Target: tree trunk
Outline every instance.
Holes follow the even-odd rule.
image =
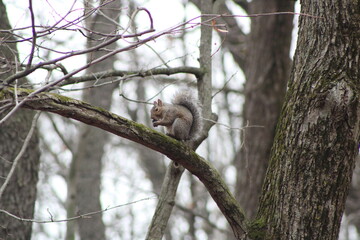
[[[257,210],[259,198],[275,134],[275,128],[280,114],[281,108],[285,94],[287,81],[290,75],[290,51],[291,35],[293,27],[293,15],[275,15],[271,16],[252,18],[251,25],[251,32],[247,40],[247,48],[246,69],[244,69],[246,77],[245,92],[245,102],[243,108],[243,118],[245,129],[242,138],[242,147],[236,158],[237,175],[236,195],[247,214],[252,219],[255,215]],[[278,12],[287,11],[292,12],[294,9],[294,1],[275,0],[263,1],[256,0],[249,3],[249,14],[269,12]]]
[[[20,217],[25,218],[32,219],[34,215],[34,210],[36,198],[36,187],[38,179],[39,161],[40,154],[38,146],[38,135],[35,133],[26,149],[26,151],[17,164],[16,169],[10,180],[10,181],[0,199],[0,208]],[[1,126],[0,135],[0,151],[1,161],[0,174],[2,176],[0,183],[2,185],[9,172],[15,158],[19,152],[29,131],[35,112],[21,109]],[[0,213],[0,239],[15,240],[31,239],[32,225],[30,222],[23,222],[13,218],[3,213]],[[5,117],[1,113],[0,118]]]
[[[101,208],[100,198],[101,188],[101,182],[102,160],[104,152],[104,147],[108,139],[108,133],[96,128],[84,124],[80,131],[79,144],[74,160],[76,187],[76,201],[77,209],[80,214],[100,210]],[[91,18],[87,18],[87,27],[95,32],[91,35],[88,41],[88,48],[98,44],[102,36],[96,35],[96,31],[106,34],[114,34],[117,29],[117,25],[111,20],[118,21],[120,12],[120,1],[117,0],[101,8],[99,12]],[[83,100],[93,105],[99,106],[105,109],[110,109],[112,98],[112,93],[116,85],[112,84],[108,84],[101,87],[94,87],[83,90]],[[78,221],[80,237],[85,240],[98,239],[105,239],[105,226],[102,220],[102,214],[98,214],[89,219],[82,219]],[[110,57],[100,63],[93,65],[87,69],[87,74],[94,72],[99,72],[112,68],[115,58]],[[100,51],[88,55],[88,62],[101,56],[105,53]],[[106,47],[109,49],[116,49],[116,42]],[[93,86],[94,82],[86,83],[86,87]],[[98,79],[97,82],[103,82],[111,79]]]
[[[360,6],[358,1],[343,1],[329,0],[327,1],[303,1],[301,9],[302,13],[319,17],[301,16],[298,42],[291,81],[279,123],[264,186],[257,218],[257,224],[265,224],[266,230],[266,239],[337,239],[342,215],[358,149],[360,133],[360,91],[359,87],[360,71]]]
[[[34,209],[36,197],[36,185],[38,180],[39,160],[40,154],[38,146],[38,137],[35,131],[23,155],[20,159],[17,165],[14,173],[0,198],[0,209],[7,211],[19,217],[32,219],[34,214]],[[16,112],[13,116],[0,126],[0,186],[2,186],[12,166],[13,162],[23,145],[32,123],[34,112],[22,109]],[[32,226],[31,222],[23,222],[15,219],[9,216],[4,213],[0,213],[0,239],[15,240],[23,240],[31,238]],[[1,43],[0,48],[0,56],[10,62],[16,62],[17,54],[16,45]],[[3,2],[0,0],[0,29],[11,29]],[[11,68],[12,64],[2,64],[1,69],[0,81],[13,74],[15,68]],[[0,39],[14,39],[11,35],[4,33],[0,33]],[[6,115],[7,112],[0,114],[0,120]],[[21,84],[24,80],[18,82]]]

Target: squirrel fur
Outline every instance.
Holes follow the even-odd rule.
[[[156,127],[160,125],[165,127],[166,131],[166,134],[178,140],[191,140],[195,139],[200,132],[202,128],[201,107],[198,100],[194,95],[192,91],[187,90],[183,90],[175,94],[172,100],[171,104],[163,102],[159,99],[155,101],[153,106],[151,110],[151,118],[153,122],[153,126]]]

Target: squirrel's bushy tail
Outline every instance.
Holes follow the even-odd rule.
[[[190,130],[189,139],[195,139],[200,132],[201,132],[203,123],[202,120],[202,112],[201,114],[202,108],[201,104],[193,90],[181,90],[175,94],[173,99],[172,100],[172,104],[181,105],[189,109],[193,116],[193,122]]]

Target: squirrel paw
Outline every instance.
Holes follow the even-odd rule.
[[[159,126],[158,121],[154,119],[152,119],[153,125],[155,127]]]

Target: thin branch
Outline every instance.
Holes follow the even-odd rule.
[[[33,72],[37,69],[46,65],[54,64],[58,62],[74,56],[82,55],[90,52],[97,51],[103,48],[120,39],[130,37],[139,36],[155,31],[153,28],[153,20],[149,14],[150,24],[150,28],[142,32],[135,34],[123,35],[119,35],[95,46],[84,50],[76,51],[61,57],[51,60],[42,62],[28,69],[26,69],[11,76],[4,80],[0,86],[0,90],[5,86],[9,85],[16,79],[24,77]],[[160,34],[156,34],[150,37],[138,42],[117,50],[115,50],[96,59],[82,67],[66,75],[62,78],[56,81],[50,86],[45,86],[44,90],[50,87],[59,83],[65,79],[70,77],[96,63],[100,62],[109,57],[121,52],[129,50],[134,49],[143,44],[167,33],[162,33]],[[143,8],[139,8],[137,12],[144,11],[150,14],[150,13],[147,9]]]
[[[52,26],[44,26],[42,25],[34,27],[39,28],[44,28],[44,30],[38,32],[38,37],[42,37],[51,34],[56,31],[60,30],[77,31],[81,32],[80,28],[92,33],[103,36],[110,37],[116,37],[119,35],[111,34],[105,34],[97,32],[94,32],[82,26],[76,29],[69,29],[70,26],[75,26],[85,18],[89,16],[82,16],[74,20],[70,21],[65,25],[58,27],[54,27],[59,23],[57,23]],[[248,17],[252,18],[254,17],[258,17],[276,15],[296,15],[317,18],[324,18],[319,16],[315,16],[310,14],[291,12],[271,12],[267,13],[262,13],[246,15],[241,15],[219,14],[206,14],[207,17],[214,17],[218,18],[225,17],[236,17],[234,18],[241,17],[241,18]],[[15,36],[22,37],[14,33],[14,31],[23,30],[32,27],[30,26],[28,27],[16,28],[9,30],[0,30],[0,32],[4,32],[14,34]],[[3,43],[14,43],[26,41],[31,41],[32,37],[27,38],[23,38],[22,40],[4,40]],[[197,25],[200,23],[191,23],[191,21],[200,18],[200,16],[194,18],[189,21],[183,23],[189,24],[193,24]],[[133,34],[133,36],[129,35],[124,36],[123,38],[129,38],[138,36],[138,34]],[[99,7],[94,8],[91,13],[97,11]],[[193,28],[194,26],[189,27]],[[105,3],[108,4],[108,2]],[[92,14],[87,14],[90,15]]]
[[[66,69],[63,65],[59,63],[59,64],[50,65],[46,65],[39,68],[47,70],[53,70],[58,68],[65,74],[67,74],[68,73]],[[9,64],[15,67],[17,66],[20,67],[25,67],[26,69],[27,64],[24,64],[18,63],[14,61],[10,61],[3,57],[0,57],[0,63],[5,64]],[[36,66],[34,65],[30,66],[32,67]]]
[[[236,71],[235,73],[233,73],[230,77],[223,85],[223,87],[213,94],[212,97],[213,98],[219,93],[223,91],[224,91],[224,90],[229,82],[232,80],[237,73]]]
[[[36,95],[37,94],[47,90],[52,87],[58,84],[64,80],[89,67],[90,66],[102,61],[118,53],[136,48],[141,45],[154,39],[150,37],[139,42],[123,48],[113,51],[98,58],[75,70],[65,75],[61,78],[38,89],[30,94],[26,97],[18,104],[0,121],[0,125],[6,121],[13,114],[18,110],[27,99]],[[34,68],[27,69],[12,76],[4,80],[4,82],[0,84],[0,90],[4,88],[4,87],[17,79],[25,76],[36,70],[38,68],[42,66],[50,64],[54,64],[59,61],[69,57],[79,55],[99,49],[112,43],[121,38],[121,34],[120,36],[112,39],[89,49],[81,51],[76,52],[72,54],[61,57],[50,61],[37,64]],[[141,33],[155,31],[152,29],[147,30]],[[139,7],[138,11],[143,10],[149,13],[147,10],[141,9]],[[151,27],[153,27],[152,22],[152,17],[151,20]],[[159,37],[166,33],[162,33]]]
[[[55,85],[77,73],[87,68],[91,65],[104,60],[106,58],[114,55],[118,53],[134,49],[150,41],[152,41],[164,35],[171,34],[188,29],[191,29],[200,25],[207,24],[211,24],[212,21],[218,18],[225,17],[223,18],[232,17],[255,17],[277,15],[290,15],[288,14],[319,18],[323,17],[314,16],[309,14],[289,12],[276,12],[274,13],[265,13],[246,15],[239,15],[217,14],[203,14],[199,16],[193,18],[185,22],[181,23],[169,28],[154,34],[149,37],[129,45],[129,46],[111,52],[107,54],[100,58],[96,59],[92,62],[66,75],[62,78],[57,81],[52,85]],[[19,72],[11,76],[4,80],[3,84],[0,85],[0,89],[7,85],[8,85],[16,79],[23,77],[31,73],[37,69],[45,65],[54,64],[67,58],[88,53],[93,51],[97,51],[114,42],[120,39],[131,37],[137,37],[155,31],[153,27],[153,21],[150,13],[147,9],[143,8],[139,8],[138,11],[145,11],[148,15],[150,22],[150,28],[140,33],[125,35],[119,35],[94,47],[83,50],[71,52],[71,53],[53,60],[42,62],[29,69]],[[196,20],[204,17],[208,17],[207,21],[199,22],[193,22]],[[190,25],[189,28],[185,26]]]
[[[50,121],[53,128],[56,133],[66,147],[70,151],[72,155],[74,155],[74,151],[72,145],[73,144],[70,144],[68,140],[67,140],[63,134],[59,129],[53,118],[50,114],[47,114],[47,116],[49,120]]]
[[[73,7],[76,1],[73,2],[73,4],[70,9],[61,19],[51,26],[35,25],[33,26],[36,28],[40,28],[45,29],[37,32],[37,37],[43,37],[51,34],[59,30],[77,31],[81,31],[80,28],[82,28],[86,30],[87,31],[91,31],[86,29],[83,27],[79,27],[76,25],[78,24],[95,12],[100,8],[108,4],[114,0],[110,0],[112,1],[104,1],[103,3],[87,12],[81,16],[69,21],[66,20],[66,16],[76,10],[72,10]],[[32,37],[24,38],[14,33],[15,31],[24,30],[29,29],[27,28],[32,28],[32,26],[26,26],[28,27],[14,28],[16,29],[6,30],[0,30],[0,32],[5,32],[11,34],[23,39],[19,40],[6,40],[2,42],[6,43],[14,43],[28,41],[32,41]],[[63,21],[67,21],[64,25],[57,27],[56,26]],[[79,29],[70,29],[68,28],[73,26],[77,26],[78,28]],[[54,8],[53,10],[56,12]],[[49,6],[51,6],[50,3]]]
[[[50,31],[55,28],[56,29],[67,29],[69,25],[70,26],[74,26],[83,21],[99,9],[109,3],[108,1],[105,1],[97,6],[99,7],[94,8],[87,12],[83,11],[84,13],[83,15],[71,21],[67,21],[66,18],[69,15],[76,10],[73,10],[76,0],[74,0],[69,10],[66,14],[62,16],[59,14],[57,12],[47,0],[48,5],[52,8],[52,9],[60,18],[57,22],[50,27],[46,27],[46,29],[38,33],[45,33]],[[63,21],[65,21],[68,22],[64,25],[60,27],[55,27]]]
[[[262,125],[249,125],[249,124],[248,122],[246,126],[237,128],[229,126],[229,125],[216,121],[215,121],[211,119],[203,118],[204,121],[207,121],[217,125],[223,126],[224,127],[231,131],[234,130],[240,131],[244,131],[247,128],[264,128],[264,126]]]
[[[83,50],[71,52],[71,53],[61,57],[52,60],[41,62],[28,69],[26,69],[11,76],[4,80],[2,84],[0,85],[0,89],[10,84],[15,80],[26,76],[33,72],[37,69],[47,65],[55,64],[58,62],[66,59],[72,57],[85,54],[90,52],[97,51],[120,39],[124,38],[130,35],[124,36],[120,35],[109,40],[90,48]],[[95,60],[76,70],[71,74],[69,73],[59,80],[54,85],[64,80],[94,64],[103,60],[106,58],[121,52],[133,49],[141,45],[146,42],[153,40],[152,38],[148,39],[139,42],[123,48],[111,52],[105,55],[101,58],[95,59]],[[149,29],[138,34],[141,35],[146,34],[154,31],[154,29]]]
[[[67,174],[66,170],[68,167],[67,165],[62,162],[61,161],[59,158],[59,154],[54,152],[49,145],[45,138],[44,134],[41,133],[43,132],[40,132],[39,137],[42,142],[42,143],[44,146],[44,148],[48,154],[52,156],[56,164],[58,165],[59,169],[56,173],[65,179],[66,179]],[[47,181],[47,179],[44,180]]]
[[[32,121],[32,123],[29,131],[20,150],[18,154],[15,158],[13,162],[10,170],[3,184],[0,189],[0,200],[8,184],[14,173],[19,161],[25,152],[25,151],[28,146],[34,131],[36,126],[36,123],[40,114],[40,112],[36,113]]]
[[[179,204],[175,204],[176,207],[182,211],[189,214],[193,214],[193,215],[202,219],[209,225],[213,228],[214,228],[223,233],[227,233],[225,234],[232,233],[229,230],[221,228],[211,221],[210,220],[208,217],[204,216],[199,213],[193,211],[195,210],[187,208],[186,207]]]
[[[78,77],[74,77],[67,79],[57,86],[62,86],[84,82],[91,81],[103,78],[114,77],[118,76],[122,77],[130,75],[132,77],[144,77],[158,75],[168,75],[168,76],[176,74],[183,73],[193,74],[197,77],[201,77],[203,74],[203,70],[199,68],[194,67],[182,66],[184,67],[166,68],[155,68],[144,71],[130,71],[112,70],[100,72],[95,73]]]
[[[156,199],[158,197],[149,197],[119,205],[117,205],[112,207],[108,207],[104,209],[83,214],[73,217],[65,219],[54,219],[49,209],[47,209],[47,213],[48,212],[50,216],[50,220],[42,220],[30,219],[22,218],[11,213],[3,209],[0,209],[0,212],[7,214],[7,215],[20,221],[26,222],[41,223],[39,224],[47,223],[51,223],[64,222],[73,221],[78,219],[91,218],[91,216],[99,214],[107,211],[126,206],[130,205],[144,201],[147,201],[152,199]]]
[[[26,68],[27,69],[29,69],[31,66],[34,55],[36,43],[37,35],[35,28],[35,19],[32,4],[32,0],[29,0],[29,6],[31,21],[32,35],[32,45],[31,47],[30,54]]]
[[[210,17],[216,17],[214,16],[223,17],[233,17],[248,18],[261,17],[265,16],[282,15],[293,15],[304,16],[314,18],[318,18],[323,19],[323,17],[313,15],[304,13],[290,12],[270,12],[266,13],[259,13],[246,15],[220,14],[203,14],[203,16]]]

